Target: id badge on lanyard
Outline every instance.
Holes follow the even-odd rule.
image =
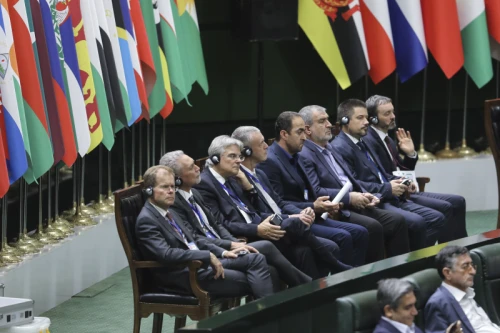
[[[199,249],[194,242],[190,242],[188,243],[187,244],[188,248],[191,250],[199,250]]]
[[[306,188],[304,191],[304,200],[308,201],[309,199],[308,195],[308,191]]]

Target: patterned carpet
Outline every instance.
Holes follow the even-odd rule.
[[[51,333],[113,333],[132,332],[133,324],[133,307],[130,274],[127,268],[96,284],[65,302],[45,313],[40,316],[51,318],[52,323],[50,329]],[[496,225],[498,211],[485,211],[471,212],[467,214],[467,227],[469,236],[494,229]],[[174,319],[164,315],[163,332],[168,333],[173,332]],[[152,317],[142,320],[141,332],[152,331]],[[188,318],[188,325],[192,322]]]

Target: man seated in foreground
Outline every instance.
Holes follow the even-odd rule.
[[[427,303],[424,309],[426,330],[427,333],[441,332],[449,325],[459,320],[462,322],[463,332],[468,333],[500,333],[500,327],[493,323],[483,309],[478,305],[474,299],[475,295],[473,287],[473,280],[476,273],[476,268],[472,261],[467,248],[459,246],[447,246],[440,251],[436,257],[436,267],[440,276],[443,280],[442,284],[431,297]]]
[[[175,199],[175,191],[174,172],[166,166],[153,166],[144,173],[144,191],[148,198],[137,219],[135,228],[137,243],[142,256],[147,260],[155,260],[165,264],[166,268],[151,269],[155,283],[159,288],[177,289],[184,292],[192,292],[189,281],[189,269],[175,266],[193,260],[199,260],[204,264],[198,272],[198,280],[201,287],[210,293],[214,297],[233,297],[246,295],[251,293],[257,298],[268,296],[273,293],[273,284],[265,257],[259,253],[248,253],[242,256],[236,254],[242,249],[234,249],[228,258],[223,258],[226,251],[199,238],[196,242],[177,214],[169,209]]]

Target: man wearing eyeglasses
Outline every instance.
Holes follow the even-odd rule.
[[[234,235],[247,237],[249,241],[253,241],[265,239],[272,241],[294,265],[306,274],[314,278],[326,275],[330,272],[338,272],[352,268],[336,259],[335,254],[338,250],[337,244],[329,239],[316,238],[309,228],[297,217],[281,216],[280,226],[271,220],[275,215],[257,211],[252,204],[252,196],[258,195],[255,189],[240,169],[241,162],[245,159],[242,153],[244,147],[240,141],[225,135],[220,135],[213,140],[208,150],[209,157],[205,168],[201,174],[201,181],[195,187],[203,197],[204,201],[210,208],[213,215],[223,223],[224,227]],[[314,265],[316,257],[320,262],[320,269]],[[317,255],[311,258],[311,250]],[[300,250],[305,247],[306,255]],[[327,271],[323,270],[326,265]]]
[[[463,332],[468,333],[500,333],[500,327],[495,324],[491,321],[486,313],[476,302],[474,298],[473,280],[476,273],[476,268],[472,261],[467,248],[459,246],[447,246],[440,251],[436,257],[436,266],[439,274],[443,281],[442,284],[431,297],[427,303],[424,309],[426,330],[427,333],[444,332],[449,325],[460,320]]]

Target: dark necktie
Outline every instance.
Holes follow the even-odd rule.
[[[369,153],[365,143],[362,141],[358,141],[358,143],[356,144],[360,149],[363,153],[364,152],[367,158],[370,162],[377,172],[381,181],[381,182],[386,183],[389,181],[387,179],[381,171],[378,166],[372,158],[372,157]]]
[[[400,164],[397,152],[395,152],[392,146],[390,138],[387,135],[384,139],[384,141],[386,144],[389,150],[392,157],[392,162],[394,166],[394,170],[396,170],[399,166],[399,168],[404,170],[408,170],[409,169],[405,167]]]
[[[206,219],[204,219],[196,203],[193,195],[191,195],[188,200],[192,209],[199,219],[202,227],[207,237],[212,238],[220,238],[219,236],[208,222]]]
[[[254,212],[250,211],[249,207],[244,203],[242,201],[235,193],[232,188],[231,184],[228,181],[224,184],[221,183],[221,185],[225,190],[228,194],[233,202],[239,209],[247,214],[252,219],[252,223],[260,224],[261,220],[260,216]]]

